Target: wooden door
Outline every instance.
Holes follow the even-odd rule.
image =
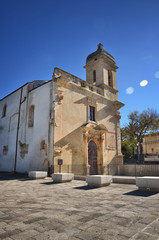
[[[88,163],[90,166],[90,175],[96,175],[98,174],[97,163],[97,146],[95,142],[94,141],[90,141],[88,145]]]

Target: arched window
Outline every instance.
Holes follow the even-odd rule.
[[[111,87],[113,87],[113,82],[112,71],[108,70],[108,85]]]
[[[7,104],[4,104],[2,114],[2,118],[6,116],[7,106]]]
[[[29,109],[28,123],[28,127],[33,127],[34,125],[34,105],[31,105]]]

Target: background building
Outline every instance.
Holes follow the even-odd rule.
[[[142,145],[143,147],[144,161],[153,162],[159,162],[159,133],[154,133],[152,134],[151,134],[144,136]]]

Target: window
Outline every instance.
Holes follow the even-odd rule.
[[[89,120],[91,121],[95,121],[95,107],[91,106],[89,106]]]
[[[87,98],[87,122],[92,121],[97,122],[97,102],[94,98],[88,97]]]
[[[4,104],[2,114],[2,118],[6,116],[7,106],[7,104]]]
[[[93,73],[93,83],[97,82],[96,81],[96,70],[94,70]]]
[[[113,87],[113,80],[112,73],[109,69],[108,72],[108,85],[111,87]]]
[[[33,127],[34,123],[34,105],[30,106],[29,110],[28,123],[28,127]]]

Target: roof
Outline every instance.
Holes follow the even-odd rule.
[[[98,45],[98,49],[94,52],[89,55],[88,56],[86,60],[86,64],[87,64],[100,58],[105,58],[112,62],[114,65],[115,63],[116,65],[115,60],[112,55],[107,52],[103,49],[103,46],[100,42]]]
[[[51,81],[52,80],[34,80],[36,81],[28,82],[26,83],[14,91],[7,95],[1,99],[0,100],[1,101],[8,97],[9,96],[25,86],[28,85],[28,92],[32,91],[32,90],[41,86]]]

